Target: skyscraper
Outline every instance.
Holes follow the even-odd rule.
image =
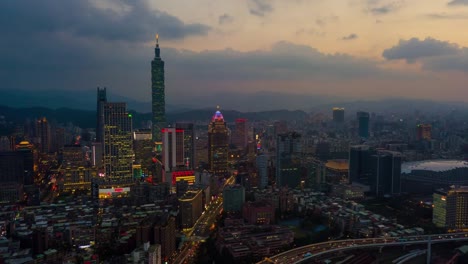
[[[97,111],[96,138],[96,142],[98,142],[102,144],[104,141],[104,131],[103,133],[104,125],[104,104],[107,102],[106,89],[105,87],[101,89],[101,88],[97,87]]]
[[[431,140],[431,132],[432,128],[431,124],[419,124],[418,123],[417,128],[416,140],[420,141],[421,140]]]
[[[39,149],[41,153],[49,153],[51,148],[51,136],[50,125],[45,117],[43,118],[38,120],[36,124],[36,129],[38,140],[39,138],[40,147]]]
[[[233,211],[241,212],[243,204],[244,204],[245,200],[245,189],[243,186],[239,185],[235,185],[233,186],[226,186],[223,191],[223,199],[224,203],[223,205],[223,209],[228,212],[235,212]]]
[[[156,35],[156,39],[155,56],[151,63],[152,101],[152,137],[153,141],[157,142],[161,142],[162,138],[161,131],[166,125],[165,106],[165,85],[164,62],[160,56],[160,50],[158,40],[158,35]]]
[[[260,189],[264,189],[268,184],[268,156],[264,154],[263,154],[256,156],[256,160],[257,174],[259,178],[259,187]]]
[[[464,186],[453,186],[451,189],[447,190],[440,189],[435,191],[433,195],[433,203],[434,207],[433,212],[433,222],[436,226],[446,228],[450,231],[464,231],[468,230],[468,187]]]
[[[162,133],[163,151],[162,160],[164,167],[164,171],[169,172],[174,171],[176,167],[182,167],[184,164],[184,130],[180,129],[172,128],[163,128]]]
[[[358,133],[359,137],[364,138],[368,138],[369,136],[369,113],[367,112],[357,112],[357,117],[359,125]]]
[[[127,185],[133,183],[132,166],[133,153],[132,150],[132,116],[127,111],[125,103],[105,103],[103,108],[104,112],[104,158],[105,174],[109,183],[113,185]]]
[[[234,134],[232,138],[232,143],[238,148],[245,149],[247,145],[248,141],[248,126],[247,119],[243,118],[239,118],[235,120],[235,130]]]
[[[209,168],[214,174],[219,176],[227,174],[228,162],[229,140],[229,132],[225,121],[223,116],[219,110],[217,110],[212,118],[211,122],[208,129],[208,160]]]
[[[343,108],[334,107],[333,110],[333,121],[336,123],[343,123],[344,121],[344,113],[345,109]]]
[[[286,134],[281,134],[277,136],[276,165],[276,184],[280,187],[287,186],[291,188],[296,188],[300,183],[301,172],[300,170],[301,156],[302,152],[301,135],[295,132],[291,132]]]
[[[349,183],[359,182],[360,183],[367,184],[371,174],[370,157],[375,152],[366,145],[357,145],[350,147],[349,156]]]
[[[401,154],[397,152],[385,151],[380,151],[376,154],[371,156],[371,170],[372,174],[369,180],[372,194],[373,193],[377,196],[381,197],[385,195],[392,195],[401,193],[401,179],[400,181],[401,173]]]
[[[195,161],[195,143],[194,124],[192,123],[176,123],[176,129],[183,129],[184,133],[184,166],[188,169],[194,169]]]

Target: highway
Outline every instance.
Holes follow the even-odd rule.
[[[195,255],[201,242],[208,237],[211,231],[210,228],[215,224],[217,216],[222,213],[223,205],[223,201],[222,192],[225,186],[233,184],[235,179],[232,175],[231,177],[226,180],[223,185],[220,189],[217,199],[211,202],[208,207],[204,212],[198,219],[194,225],[186,234],[186,241],[182,247],[180,251],[172,262],[176,264],[183,263],[191,257]]]
[[[411,236],[399,238],[370,238],[358,239],[338,240],[308,245],[290,250],[268,258],[266,258],[262,261],[257,263],[306,263],[306,261],[322,255],[345,250],[361,249],[365,248],[393,246],[407,245],[424,244],[431,243],[431,244],[447,242],[462,241],[468,240],[468,232],[462,233],[453,233],[433,235],[429,235]],[[305,253],[309,256],[304,257]]]

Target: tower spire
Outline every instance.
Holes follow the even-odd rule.
[[[156,58],[160,58],[160,54],[159,41],[159,34],[157,34],[155,35],[156,43],[155,52],[155,56]]]

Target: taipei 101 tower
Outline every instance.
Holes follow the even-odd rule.
[[[165,103],[165,84],[164,61],[160,58],[159,38],[156,34],[156,39],[155,56],[151,63],[151,72],[152,94],[152,138],[153,142],[161,142],[162,138],[161,129],[166,126]]]

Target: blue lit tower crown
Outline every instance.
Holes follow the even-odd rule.
[[[161,142],[162,138],[161,129],[165,127],[166,123],[165,108],[165,85],[164,62],[160,56],[160,50],[158,40],[158,35],[156,35],[156,39],[155,56],[151,63],[152,99],[152,137],[153,141],[157,142]]]

